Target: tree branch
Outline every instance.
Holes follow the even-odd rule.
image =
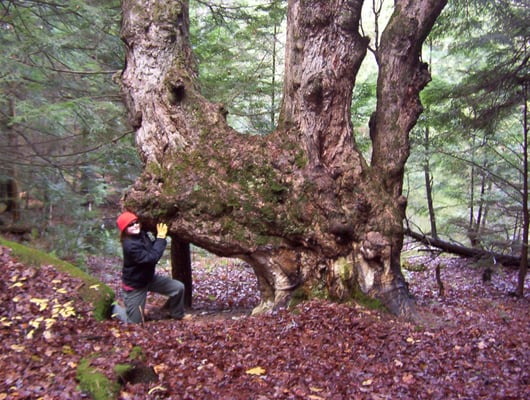
[[[409,227],[405,231],[406,235],[428,246],[435,247],[445,252],[458,255],[467,258],[480,258],[489,257],[494,258],[496,262],[500,263],[506,266],[514,267],[518,267],[520,262],[520,257],[511,256],[481,249],[467,247],[453,243],[447,242],[437,238],[429,237],[423,234],[412,231]]]

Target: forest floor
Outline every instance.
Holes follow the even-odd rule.
[[[401,321],[379,310],[370,310],[354,304],[340,304],[319,300],[303,303],[291,310],[282,310],[266,315],[250,316],[250,311],[259,302],[254,275],[245,264],[232,260],[193,256],[194,291],[192,319],[180,321],[156,319],[162,299],[153,295],[148,298],[148,321],[140,325],[127,325],[117,321],[96,322],[92,317],[90,307],[78,298],[79,282],[46,265],[38,269],[22,264],[11,255],[9,250],[0,246],[1,289],[0,324],[0,399],[81,399],[89,396],[81,390],[80,380],[90,376],[118,381],[116,365],[127,364],[134,365],[143,381],[135,384],[132,376],[124,376],[116,390],[120,399],[375,399],[530,399],[530,278],[527,282],[525,298],[515,298],[510,294],[516,283],[517,271],[498,268],[488,283],[483,282],[481,268],[470,268],[467,261],[455,258],[427,259],[419,256],[408,262],[425,267],[422,271],[405,272],[419,309],[431,323],[421,326]],[[89,264],[92,272],[119,293],[119,260],[93,258]],[[446,294],[441,298],[434,276],[435,265],[442,261],[441,276]],[[80,374],[89,367],[100,374]]]

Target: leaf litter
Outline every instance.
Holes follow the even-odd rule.
[[[434,275],[434,264],[424,260],[425,270],[405,273],[420,311],[437,322],[421,326],[401,321],[379,310],[370,310],[354,304],[339,304],[319,299],[303,303],[291,310],[280,310],[260,316],[250,316],[250,310],[260,302],[252,269],[238,261],[210,258],[193,260],[194,297],[193,318],[184,322],[157,318],[157,308],[163,304],[163,297],[149,296],[147,312],[153,317],[142,325],[126,325],[117,321],[96,322],[92,317],[90,306],[82,301],[77,292],[80,282],[46,265],[38,269],[19,263],[6,248],[0,247],[1,283],[0,332],[2,351],[0,355],[0,399],[83,399],[88,395],[81,392],[76,377],[77,368],[82,359],[89,359],[92,366],[115,382],[114,366],[128,362],[140,352],[143,362],[152,368],[157,378],[155,382],[122,383],[118,399],[399,399],[517,399],[530,398],[530,341],[528,308],[530,296],[521,299],[509,295],[517,280],[517,271],[499,269],[488,283],[482,283],[480,269],[470,268],[465,260],[445,259],[442,274],[446,296],[440,297]],[[92,259],[91,271],[119,293],[119,260]]]

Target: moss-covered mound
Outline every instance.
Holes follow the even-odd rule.
[[[52,265],[58,270],[68,274],[73,277],[80,279],[85,283],[80,289],[80,293],[84,301],[91,303],[93,307],[94,318],[99,321],[109,318],[112,304],[115,298],[115,295],[111,288],[104,284],[94,277],[86,273],[75,266],[41,251],[25,246],[19,243],[13,242],[0,237],[0,245],[11,248],[12,254],[18,258],[21,262],[38,268],[43,265]]]

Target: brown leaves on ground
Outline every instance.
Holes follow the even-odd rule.
[[[479,270],[467,268],[458,260],[446,261],[442,273],[446,296],[439,299],[432,265],[422,272],[407,273],[421,311],[438,321],[431,326],[417,326],[399,321],[381,312],[350,305],[319,301],[306,302],[293,310],[253,317],[244,315],[258,302],[253,273],[242,264],[213,259],[218,264],[208,266],[201,262],[194,262],[195,307],[190,321],[153,320],[141,325],[125,325],[117,321],[95,322],[88,307],[76,296],[80,283],[46,266],[38,270],[18,263],[5,248],[0,247],[1,285],[0,331],[2,351],[0,355],[0,398],[84,399],[76,381],[77,364],[83,359],[115,381],[114,365],[128,362],[141,349],[144,363],[152,368],[159,378],[156,382],[122,385],[120,399],[357,399],[445,399],[449,398],[486,399],[521,399],[530,397],[530,346],[528,298],[518,299],[509,295],[515,283],[516,272],[499,270],[488,284],[482,284]],[[119,269],[106,274],[106,282],[118,288]],[[152,295],[148,300],[151,312],[162,300]]]

